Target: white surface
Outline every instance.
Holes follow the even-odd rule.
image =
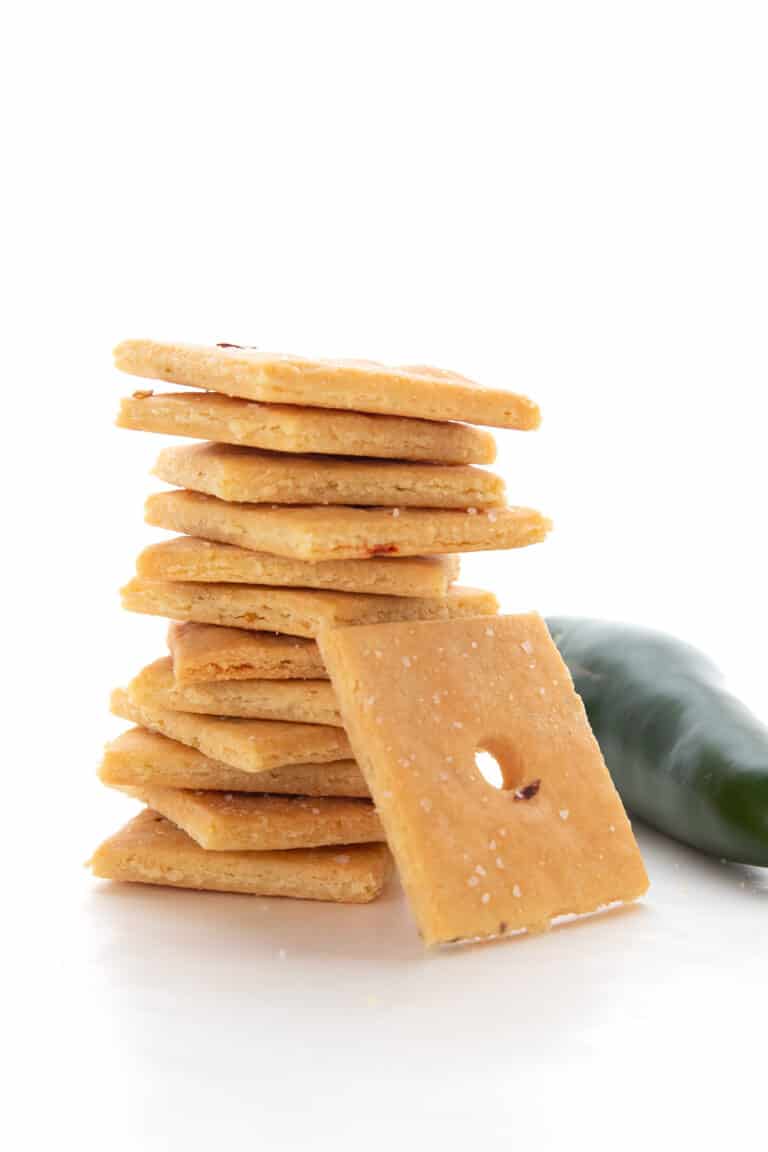
[[[653,886],[643,908],[539,938],[425,957],[397,894],[365,910],[108,888],[92,882],[79,865],[131,808],[95,784],[100,745],[121,728],[106,712],[108,690],[162,650],[162,623],[120,614],[116,592],[151,533],[140,521],[148,471],[162,441],[112,429],[118,396],[132,386],[110,370],[110,346],[125,335],[145,335],[436,363],[532,393],[546,414],[538,436],[498,435],[511,500],[538,504],[555,517],[556,532],[544,548],[466,560],[464,580],[496,587],[507,609],[600,614],[663,626],[708,648],[743,697],[766,717],[765,682],[766,209],[766,8],[761,3],[414,4],[18,5],[0,49],[9,122],[2,222],[4,288],[4,698],[6,992],[3,1030],[12,1056],[8,1147],[104,1149],[355,1147],[407,1142],[427,1127],[446,1145],[495,1137],[537,1148],[733,1147],[764,1142],[766,877],[709,861],[641,832]]]

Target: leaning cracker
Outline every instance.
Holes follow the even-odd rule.
[[[498,605],[492,592],[453,586],[445,597],[429,598],[390,597],[340,592],[305,590],[242,585],[152,581],[135,578],[121,590],[123,608],[131,611],[167,617],[171,619],[261,631],[279,632],[309,638],[315,637],[322,628],[350,624],[408,620],[442,619],[496,613]]]
[[[389,366],[364,360],[312,359],[231,345],[205,346],[129,339],[115,348],[115,366],[131,374],[270,403],[305,404],[318,407],[391,414],[435,420],[466,420],[472,423],[524,430],[537,428],[541,420],[538,406],[526,397],[505,390],[484,387],[458,374],[427,366]]]
[[[157,707],[177,711],[227,717],[236,717],[341,726],[341,720],[333,688],[327,680],[278,681],[274,680],[240,680],[207,684],[178,685],[174,679],[172,659],[165,657],[145,667],[128,685],[128,697],[139,707]]]
[[[207,851],[249,851],[288,850],[336,845],[384,842],[384,834],[374,807],[369,800],[340,798],[313,798],[173,789],[143,785],[123,789],[172,822]]]
[[[153,811],[146,809],[96,850],[90,862],[93,875],[104,879],[162,885],[191,889],[355,903],[366,903],[380,895],[391,869],[391,858],[385,844],[358,845],[286,851],[252,852],[207,852],[182,831]]]
[[[267,405],[206,393],[156,395],[151,392],[140,392],[121,401],[117,424],[125,428],[299,454],[313,453],[439,462],[449,464],[490,464],[496,457],[496,445],[491,433],[464,424],[415,420],[393,416],[369,415],[355,412],[327,411],[290,405]]]
[[[145,521],[153,526],[255,550],[312,562],[359,559],[386,555],[411,556],[523,547],[543,541],[552,526],[549,520],[536,510],[518,507],[507,507],[478,512],[439,509],[407,508],[403,509],[302,506],[297,507],[231,503],[199,493],[181,490],[152,494],[145,503]]]
[[[205,755],[242,771],[255,773],[292,764],[326,763],[350,757],[350,747],[343,729],[337,727],[258,720],[223,718],[172,711],[168,709],[134,705],[124,690],[118,689],[112,694],[110,707],[114,714],[195,748]]]
[[[273,453],[218,443],[204,443],[167,448],[161,453],[153,470],[155,476],[172,485],[205,493],[227,501],[258,503],[395,506],[454,508],[482,507],[503,505],[505,488],[502,477],[475,467],[369,459],[345,459],[328,456],[307,456]]]
[[[451,555],[425,557],[379,558],[312,563],[187,536],[180,536],[147,547],[137,558],[137,575],[149,579],[256,584],[272,586],[313,588],[381,595],[412,596],[444,596],[459,571],[459,558]]]
[[[307,796],[333,796],[369,798],[370,794],[358,767],[352,759],[320,764],[286,766],[257,773],[243,772],[208,757],[188,746],[143,728],[131,728],[106,746],[98,774],[104,784],[114,787],[149,786],[239,792],[268,793]]]
[[[356,756],[368,783],[426,944],[546,928],[555,917],[592,912],[614,902],[636,900],[649,883],[631,828],[566,668],[540,616],[532,615],[426,624],[365,627],[326,632],[319,640]],[[501,791],[487,783],[475,764],[477,750],[489,751],[499,762],[505,783]]]
[[[306,638],[193,623],[173,622],[169,626],[167,640],[174,667],[174,677],[179,684],[238,679],[327,679],[327,674],[315,641]]]

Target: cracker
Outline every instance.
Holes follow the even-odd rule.
[[[227,717],[238,717],[315,724],[341,726],[341,720],[333,688],[327,680],[278,681],[274,680],[237,680],[204,684],[177,685],[174,677],[172,660],[167,656],[145,667],[128,685],[128,697],[139,707],[157,707],[177,711]]]
[[[205,755],[245,772],[257,773],[291,764],[325,763],[350,758],[350,747],[343,729],[337,727],[289,723],[275,721],[223,718],[178,712],[156,707],[138,706],[132,703],[124,690],[118,689],[111,696],[111,709],[114,714],[195,748]]]
[[[322,408],[350,409],[361,412],[390,413],[433,420],[461,420],[505,428],[529,430],[540,424],[539,408],[531,399],[506,390],[484,387],[459,374],[423,365],[392,367],[370,361],[306,358],[229,345],[205,346],[130,339],[117,346],[114,353],[117,368],[136,375],[264,402],[313,405]]]
[[[312,638],[323,628],[348,624],[411,620],[443,619],[466,616],[494,614],[498,608],[496,599],[491,592],[453,586],[444,597],[406,598],[339,592],[291,589],[229,584],[151,581],[135,578],[121,590],[123,607],[131,611],[180,620],[260,631],[268,631]]]
[[[413,596],[443,596],[459,572],[459,558],[455,556],[380,558],[313,563],[204,540],[190,536],[180,536],[147,547],[137,559],[137,575],[148,579],[259,584],[271,586],[314,588],[382,595]]]
[[[140,727],[127,730],[106,746],[99,772],[102,783],[114,787],[147,786],[213,790],[225,792],[246,792],[309,796],[333,796],[369,798],[370,793],[354,760],[345,760],[322,764],[286,766],[258,773],[243,772],[208,757],[184,744]]]
[[[156,476],[172,485],[205,493],[227,501],[259,503],[461,508],[503,505],[505,489],[503,478],[484,470],[468,466],[316,456],[287,455],[216,443],[206,443],[167,448],[161,453],[153,471]]]
[[[125,428],[299,454],[313,453],[439,462],[449,464],[490,464],[496,458],[496,445],[491,433],[462,424],[414,420],[398,417],[316,409],[289,405],[266,405],[208,393],[156,394],[136,393],[122,400],[116,425]]]
[[[239,679],[328,679],[316,641],[305,638],[192,623],[172,622],[168,630],[168,645],[174,664],[174,677],[179,684]]]
[[[515,506],[479,512],[438,509],[403,509],[302,506],[297,507],[231,503],[198,493],[179,490],[151,495],[145,504],[145,520],[153,526],[255,550],[313,562],[321,561],[361,559],[383,555],[411,556],[523,547],[543,541],[552,525],[539,511]]]
[[[314,798],[208,791],[195,791],[142,785],[123,789],[180,828],[201,847],[209,851],[265,851],[380,842],[384,841],[383,829],[370,800],[339,798]]]
[[[435,623],[366,627],[326,632],[319,643],[335,687],[354,752],[368,783],[426,944],[545,928],[561,915],[589,913],[611,903],[637,899],[649,884],[632,831],[567,670],[540,617],[531,615]],[[480,773],[474,756],[480,748],[498,758],[505,788],[496,790]]]
[[[89,863],[93,874],[100,878],[201,890],[355,903],[366,903],[380,895],[391,869],[391,858],[385,844],[351,845],[340,851],[338,847],[262,852],[208,852],[159,814],[147,808],[97,849]]]

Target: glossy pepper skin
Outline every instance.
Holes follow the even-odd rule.
[[[669,836],[719,858],[751,865],[768,866],[768,729],[722,687],[722,678],[712,663],[699,651],[667,635],[625,625],[592,619],[559,617],[546,620],[551,634],[570,671],[617,789],[630,813]]]

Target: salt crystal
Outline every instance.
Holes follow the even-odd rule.
[[[426,813],[430,812],[432,808],[432,804],[431,800],[427,797],[420,798],[420,806]]]
[[[478,864],[475,869],[475,872],[480,876],[486,876],[486,869],[482,865]]]
[[[453,763],[454,759],[453,756],[446,756],[445,761],[446,759],[446,763]]]
[[[411,667],[411,659],[407,656],[402,657],[402,662],[403,666],[407,669]]]
[[[478,513],[478,509],[474,507],[471,507],[467,508],[467,514],[471,516],[476,516]]]
[[[486,891],[481,897],[481,902],[484,904],[488,904],[490,900],[490,894]]]
[[[376,698],[375,696],[370,696],[365,700],[366,707],[370,708],[375,704]]]
[[[499,831],[499,835],[502,837],[506,837],[507,833],[507,829],[505,828],[500,828]]]
[[[615,831],[615,826],[612,824],[610,824],[609,827],[609,832],[614,833]]]
[[[542,697],[546,695],[545,689],[542,685],[538,690],[539,693]]]
[[[520,645],[521,648],[526,654],[530,655],[533,651],[533,646],[530,640],[526,639]]]
[[[467,882],[470,887],[476,887],[479,883],[479,878],[474,875],[468,878]]]
[[[569,818],[569,809],[560,809],[559,814],[560,818],[564,821]]]
[[[490,851],[494,851],[496,848],[496,842],[495,840],[491,840],[488,845],[488,847]]]
[[[496,861],[495,861],[497,868],[503,870],[505,867],[503,859],[500,857],[496,857]]]
[[[472,641],[471,643],[471,647],[474,649],[477,649],[478,645],[476,641]]]
[[[392,511],[392,515],[395,519],[396,518],[400,516],[400,509],[395,507]]]
[[[494,629],[492,627],[488,627],[485,631],[485,635],[488,637],[494,637],[495,635]]]
[[[458,729],[462,729],[463,727],[463,723],[458,721],[454,721],[452,726]]]
[[[512,893],[515,898],[520,898],[521,894],[521,890],[518,884],[515,884],[512,889]]]
[[[493,523],[496,522],[497,514],[492,511],[488,511],[487,516],[488,520]]]

